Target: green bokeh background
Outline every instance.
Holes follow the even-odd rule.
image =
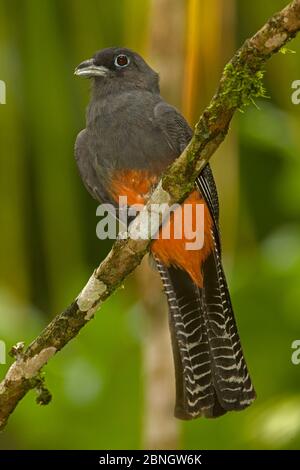
[[[0,339],[6,342],[8,348],[22,339],[28,344],[53,316],[64,308],[81,289],[92,270],[108,251],[110,244],[96,239],[96,206],[80,183],[73,156],[74,140],[79,130],[84,127],[85,109],[88,99],[88,83],[73,78],[73,69],[82,60],[90,57],[95,50],[112,45],[128,45],[147,56],[147,41],[151,31],[151,9],[158,0],[0,0],[0,77],[7,85],[7,103],[0,106]],[[258,395],[254,405],[241,413],[231,413],[215,421],[200,420],[180,424],[180,449],[238,449],[300,449],[300,367],[291,363],[291,343],[300,337],[300,140],[299,124],[300,108],[291,103],[291,83],[300,77],[300,37],[287,46],[297,52],[273,57],[266,66],[265,84],[269,98],[235,116],[231,131],[235,145],[222,147],[212,161],[220,191],[225,265],[243,344]],[[39,407],[34,402],[34,392],[30,392],[18,407],[0,438],[0,448],[37,449],[134,449],[143,447],[144,405],[144,375],[142,363],[143,340],[147,326],[139,297],[132,279],[103,306],[96,318],[46,367],[46,380],[54,399],[48,407]],[[235,13],[231,35],[236,47],[259,28],[271,14],[286,4],[285,0],[222,1]],[[194,115],[198,115],[216,87],[219,77],[217,73],[194,91]],[[219,51],[212,51],[210,61],[218,53],[221,69],[230,57],[227,52],[229,38],[224,36]],[[182,19],[185,24],[185,48],[190,30],[187,16]],[[189,1],[173,0],[174,5],[179,2],[188,16]],[[4,376],[7,366],[0,364],[0,379]],[[168,15],[162,12],[164,24],[168,28]],[[206,19],[197,19],[200,32]],[[176,60],[171,40],[168,48]],[[201,43],[201,51],[210,45]],[[236,158],[230,158],[233,147]]]

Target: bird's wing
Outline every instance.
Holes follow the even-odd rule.
[[[111,199],[109,198],[104,186],[97,175],[92,164],[91,165],[92,160],[90,155],[88,143],[87,132],[84,128],[78,135],[75,144],[75,157],[78,169],[83,182],[86,188],[91,195],[96,200],[101,203],[111,202]]]
[[[176,156],[179,156],[183,151],[191,139],[193,132],[186,120],[179,112],[176,108],[162,101],[161,101],[154,107],[155,122],[161,129],[169,145],[173,150]],[[205,200],[207,205],[214,220],[217,234],[219,231],[219,207],[217,191],[212,172],[209,164],[208,163],[196,179],[196,185]]]
[[[175,154],[179,156],[187,145],[191,138],[193,134],[192,130],[187,122],[177,109],[163,101],[161,101],[154,107],[155,124],[159,126],[163,133],[167,141],[169,146],[174,150]]]

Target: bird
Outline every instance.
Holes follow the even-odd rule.
[[[180,239],[156,237],[151,243],[150,251],[161,277],[169,308],[169,324],[174,363],[176,396],[174,414],[177,419],[189,420],[200,417],[215,418],[233,410],[242,410],[251,404],[256,396],[243,353],[221,258],[221,243],[219,225],[219,206],[217,190],[210,164],[206,164],[196,179],[193,191],[182,203],[183,212],[189,204],[192,208],[192,215],[197,203],[204,206],[204,242],[201,249],[187,250],[184,235]],[[91,95],[86,114],[86,127],[78,134],[75,144],[75,157],[82,181],[92,197],[98,201],[117,205],[119,196],[126,196],[129,206],[146,203],[164,171],[184,150],[192,138],[193,132],[189,124],[176,108],[164,100],[160,95],[159,76],[138,53],[124,47],[110,47],[98,51],[91,58],[80,63],[75,70],[75,75],[91,79]],[[171,214],[166,223],[174,227],[176,216]]]

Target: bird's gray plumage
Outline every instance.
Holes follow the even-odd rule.
[[[205,200],[214,222],[211,232],[214,248],[202,267],[204,284],[202,289],[195,285],[186,272],[174,267],[166,267],[157,259],[157,264],[169,302],[169,319],[174,358],[176,381],[176,416],[183,419],[191,419],[199,416],[212,417],[219,416],[229,410],[243,409],[254,400],[255,394],[243,355],[233,314],[231,302],[221,262],[219,226],[219,206],[216,186],[208,164],[194,182]],[[91,101],[87,111],[87,126],[79,135],[76,142],[75,153],[79,170],[85,185],[94,198],[101,202],[114,202],[109,191],[114,172],[131,169],[145,171],[159,176],[173,160],[181,154],[191,138],[192,132],[187,122],[176,109],[165,102],[159,94],[158,75],[135,53],[125,48],[112,48],[101,51],[94,56],[93,67],[102,67],[99,73],[107,69],[106,75],[93,80]],[[114,65],[118,54],[127,55],[131,61],[128,67],[120,69]]]

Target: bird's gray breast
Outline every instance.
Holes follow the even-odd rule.
[[[106,171],[122,169],[145,169],[156,173],[162,171],[176,156],[166,139],[154,116],[154,108],[160,99],[159,95],[148,92],[139,92],[135,91],[106,97],[91,104],[88,110],[87,123],[89,150],[99,171]]]

